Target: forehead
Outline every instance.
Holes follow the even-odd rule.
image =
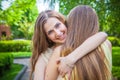
[[[56,23],[63,23],[61,21],[56,18],[48,18],[48,19],[44,25],[44,27],[45,31],[49,31],[48,30],[53,28],[54,27]]]

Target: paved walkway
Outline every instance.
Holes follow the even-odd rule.
[[[30,59],[28,58],[22,58],[20,59],[14,59],[14,63],[21,64],[28,66],[27,70],[26,71],[23,75],[21,79],[22,80],[29,80],[29,76],[30,68]]]

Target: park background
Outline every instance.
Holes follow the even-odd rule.
[[[46,9],[52,9],[60,12],[66,16],[72,8],[78,5],[83,5],[81,4],[89,5],[95,9],[99,17],[100,32],[101,31],[103,31],[107,33],[108,35],[108,39],[111,41],[112,45],[112,63],[113,61],[112,73],[115,78],[115,79],[120,80],[120,1],[118,0],[0,0],[0,80],[6,80],[6,78],[7,76],[7,80],[13,80],[23,67],[22,65],[14,64],[13,61],[16,58],[30,58],[31,54],[31,41],[34,29],[35,21],[37,17],[40,12]]]

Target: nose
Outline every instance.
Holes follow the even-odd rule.
[[[62,34],[62,32],[60,30],[56,29],[55,28],[56,37],[59,38]]]

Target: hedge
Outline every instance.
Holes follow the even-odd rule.
[[[12,64],[13,64],[13,55],[11,54],[6,54],[8,53],[4,54],[6,53],[0,53],[0,75],[3,75],[3,72],[10,69]]]
[[[112,50],[113,54],[112,52],[112,66],[113,64],[112,69],[112,74],[113,76],[118,78],[118,80],[120,80],[120,47],[113,47]]]
[[[116,37],[111,37],[111,36],[107,38],[111,41],[113,47],[114,46],[119,46],[120,48],[120,39]]]
[[[112,50],[113,54],[112,52],[112,60],[113,66],[119,66],[120,68],[120,47],[113,47]]]
[[[10,40],[8,41],[0,41],[0,52],[14,52],[23,51],[27,51],[25,52],[32,50],[30,49],[31,45],[30,46],[31,41],[29,40]]]

